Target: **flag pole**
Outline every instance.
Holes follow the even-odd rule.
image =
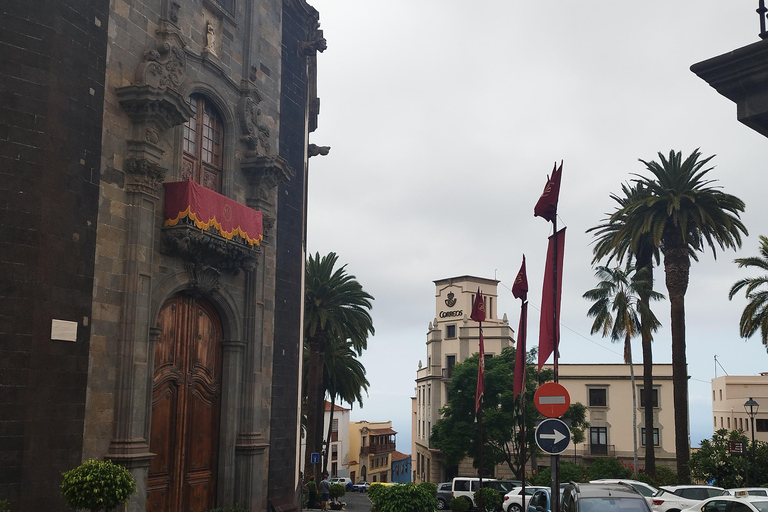
[[[479,510],[483,512],[483,494],[482,490],[483,486],[483,443],[482,424],[483,408],[482,397],[477,412],[478,425],[479,429],[479,482]],[[479,330],[480,342],[481,344],[483,335],[482,330],[482,322],[479,322]],[[484,358],[484,350],[479,353],[480,358]],[[478,377],[484,379],[484,370],[483,375],[479,374]],[[479,366],[481,363],[484,367],[484,361],[479,361]],[[483,383],[483,393],[484,391],[484,381]]]
[[[527,331],[527,298],[528,286],[525,259],[523,254],[523,262],[511,290],[514,297],[521,299],[521,306],[520,321],[517,336],[517,345],[515,357],[515,369],[513,391],[514,396],[520,393],[521,422],[520,427],[520,450],[522,477],[521,506],[525,508],[526,468],[526,411],[525,402],[527,359],[526,345]]]
[[[553,342],[554,362],[553,366],[554,382],[557,383],[559,379],[558,370],[559,344],[559,332],[557,296],[558,284],[557,280],[558,272],[558,254],[557,216],[556,209],[557,205],[555,205],[555,213],[552,221],[554,233],[553,270],[553,288],[552,292],[553,296]],[[551,475],[552,479],[551,500],[551,508],[552,512],[560,512],[559,485],[560,482],[559,465],[560,460],[559,455],[552,455],[551,460]]]
[[[526,478],[526,404],[525,400],[526,390],[526,356],[524,353],[523,358],[523,369],[521,396],[521,427],[520,431],[521,441],[521,461],[522,471],[521,510],[526,510],[525,500]],[[526,340],[527,318],[527,300],[521,301],[521,319],[518,337]],[[525,351],[525,345],[521,348]]]
[[[482,322],[486,316],[484,300],[479,287],[472,308],[471,319],[478,322],[479,332],[479,349],[478,372],[476,391],[476,417],[478,422],[479,444],[479,454],[478,458],[479,466],[479,500],[480,510],[483,511],[482,486],[482,480],[483,464],[482,460],[483,448],[482,423],[482,406],[484,390],[484,368],[485,364]]]

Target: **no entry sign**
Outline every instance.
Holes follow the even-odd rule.
[[[557,418],[561,416],[566,412],[570,405],[570,397],[568,392],[565,387],[558,383],[549,382],[540,386],[534,394],[534,402],[537,409],[544,416],[550,418]]]

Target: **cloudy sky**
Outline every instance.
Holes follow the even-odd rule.
[[[686,301],[692,444],[712,435],[710,379],[716,375],[757,374],[768,369],[768,355],[758,339],[741,340],[737,323],[746,300],[728,301],[729,286],[749,273],[734,266],[733,258],[757,254],[760,234],[766,234],[768,140],[736,121],[736,107],[688,69],[693,64],[760,40],[757,1],[674,0],[553,2],[505,0],[386,0],[309,0],[318,11],[329,49],[318,57],[321,116],[310,141],[332,147],[330,155],[310,160],[308,250],[323,255],[334,250],[375,300],[373,315],[376,331],[363,358],[372,387],[362,409],[354,407],[352,420],[393,421],[399,450],[410,453],[410,403],[418,361],[426,359],[426,331],[435,314],[434,280],[467,274],[500,280],[498,311],[517,327],[520,303],[508,292],[525,253],[531,290],[529,340],[538,340],[538,312],[546,242],[552,225],[531,213],[555,161],[564,161],[558,225],[567,227],[562,309],[561,363],[622,362],[621,347],[590,333],[589,303],[580,296],[596,284],[591,265],[591,236],[584,233],[615,207],[608,195],[645,168],[637,159],[657,159],[657,152],[682,151],[686,156],[698,147],[705,156],[716,154],[711,178],[748,205],[742,219],[750,232],[739,252],[704,253],[692,267]],[[654,362],[670,362],[669,304],[657,303],[655,313],[664,324],[654,343]],[[636,362],[641,363],[639,340],[633,347]],[[666,294],[661,272],[656,287]]]

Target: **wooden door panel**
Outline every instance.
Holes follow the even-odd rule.
[[[183,510],[193,512],[208,512],[211,508],[210,504],[213,497],[211,493],[210,475],[201,475],[200,478],[193,479],[189,479],[186,486],[185,493],[186,499]]]
[[[177,296],[166,302],[158,318],[161,333],[156,341],[150,447],[155,456],[150,464],[148,487],[147,510],[168,512],[207,511],[215,507],[215,490],[220,414],[220,386],[222,329],[217,315],[211,307],[190,297]]]
[[[192,391],[189,410],[190,426],[187,439],[188,440],[186,474],[191,475],[198,471],[210,472],[215,463],[216,454],[214,449],[218,436],[212,435],[214,424],[218,422],[218,415],[213,402],[196,391]]]

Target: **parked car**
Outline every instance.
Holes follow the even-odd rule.
[[[452,498],[452,482],[437,483],[437,510],[447,510],[450,506],[450,502]]]
[[[652,512],[644,496],[639,493],[635,488],[628,484],[616,483],[585,483],[581,484],[568,483],[563,490],[561,510],[569,512],[611,512],[615,511],[628,512]]]
[[[751,496],[747,495],[740,497],[726,495],[710,498],[698,503],[693,506],[683,510],[683,512],[768,512],[768,497],[764,496]]]
[[[370,483],[366,481],[360,481],[355,484],[353,484],[351,490],[354,492],[366,492],[368,491],[370,487]]]
[[[350,491],[352,487],[352,483],[349,477],[334,477],[330,479],[330,483],[334,485],[334,483],[343,485],[345,488],[345,490]]]
[[[518,480],[490,479],[487,479],[483,478],[483,487],[491,488],[499,492],[502,496],[516,488],[521,486],[522,482]]]
[[[528,501],[527,512],[551,512],[550,488],[542,487],[534,492],[534,493]]]
[[[680,485],[678,486],[662,486],[659,490],[652,498],[652,508],[654,512],[679,512],[684,509],[691,507],[709,498],[729,494],[723,488],[704,485]]]
[[[590,483],[618,483],[630,485],[642,495],[647,498],[651,497],[658,492],[658,489],[644,482],[636,480],[626,479],[599,479],[590,481]]]
[[[546,488],[542,486],[531,486],[526,483],[525,492],[525,503],[523,503],[522,487],[516,487],[504,495],[502,505],[503,512],[521,512],[525,507],[526,509],[533,494],[538,490]]]
[[[755,496],[764,497],[768,496],[768,488],[760,487],[751,487],[747,488],[735,488],[727,489],[728,494],[738,497]]]

